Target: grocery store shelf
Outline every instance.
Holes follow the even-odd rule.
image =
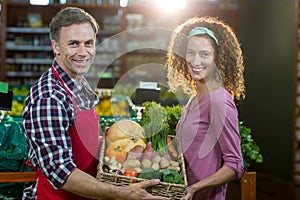
[[[11,50],[26,51],[45,51],[47,52],[52,50],[52,48],[49,44],[49,46],[44,45],[40,46],[24,45],[6,45],[6,50]]]
[[[5,29],[7,30],[6,31],[9,33],[41,33],[39,34],[49,33],[50,29],[48,28],[39,28],[23,27],[9,27]]]
[[[24,71],[8,71],[6,74],[7,77],[23,77],[25,78],[38,77],[43,73],[41,72]]]
[[[35,58],[36,59],[32,58],[8,58],[7,60],[6,58],[6,63],[11,64],[52,64],[53,60],[51,57],[51,59]]]

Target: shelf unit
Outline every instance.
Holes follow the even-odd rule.
[[[5,59],[4,61],[5,55],[5,39],[4,41],[5,35],[5,28],[4,30],[5,25],[4,23],[5,21],[5,17],[3,9],[3,3],[4,2],[0,1],[0,56],[0,81],[5,81],[6,79],[6,71],[4,65],[5,67]]]
[[[292,184],[294,188],[299,187],[300,187],[300,50],[300,20],[300,4],[299,0],[296,1],[297,9],[297,22],[296,26],[297,27],[296,49],[298,53],[295,70],[295,81],[296,85],[295,90],[295,120],[294,125],[295,123],[293,142],[294,140],[293,151],[293,165]]]
[[[31,82],[41,75],[42,72],[47,70],[48,66],[50,66],[52,62],[52,50],[48,36],[49,32],[49,28],[39,28],[17,27],[7,27],[6,30],[7,39],[6,42],[6,77],[11,78],[21,77],[25,79],[30,79],[26,81]]]
[[[78,6],[74,4],[63,5],[59,4],[53,4],[45,6],[37,5],[31,5],[26,3],[2,2],[1,21],[2,19],[1,38],[1,79],[13,84],[16,83],[31,83],[37,79],[41,74],[49,68],[53,61],[53,54],[49,37],[49,30],[48,25],[52,17],[62,8],[68,6]],[[122,21],[122,8],[118,5],[81,5],[79,6],[91,14],[95,17],[101,28],[97,36],[97,41],[100,45],[96,48],[97,54],[93,66],[87,77],[93,86],[97,82],[100,74],[106,70],[114,72],[118,76],[121,66],[121,61],[116,56],[120,50],[121,41],[108,40],[104,43],[103,41],[123,30]],[[103,43],[105,46],[101,46]]]
[[[206,16],[204,15],[216,16],[224,19],[236,29],[238,26],[238,14],[237,9],[229,6],[229,7],[215,3],[202,1],[202,2],[189,0],[187,4],[186,8],[175,13],[169,13],[164,9],[158,8],[154,1],[143,1],[143,4],[130,4],[128,7],[124,8],[124,13],[126,20],[126,31],[128,31],[126,42],[127,53],[123,56],[126,56],[124,67],[122,70],[123,73],[136,68],[136,70],[130,72],[136,77],[139,77],[139,80],[147,81],[156,80],[162,80],[166,78],[165,74],[152,73],[148,71],[147,67],[155,67],[159,65],[164,66],[165,58],[168,42],[173,30],[178,24],[182,23],[189,18],[196,16]],[[162,76],[160,78],[156,76]]]
[[[140,65],[151,63],[159,64],[163,64],[165,56],[167,43],[171,32],[176,25],[191,17],[196,16],[210,15],[220,17],[224,19],[236,28],[237,26],[237,9],[223,7],[215,3],[190,1],[185,9],[176,14],[172,13],[168,14],[157,8],[153,1],[142,1],[143,3],[130,4],[126,7],[120,7],[119,5],[103,4],[99,5],[85,4],[60,4],[56,3],[45,6],[31,5],[27,3],[6,2],[2,3],[1,20],[2,20],[1,37],[1,53],[0,57],[1,61],[1,79],[10,83],[30,83],[37,79],[40,74],[49,68],[52,62],[53,55],[48,36],[49,32],[48,25],[51,19],[61,8],[69,6],[77,6],[82,8],[95,17],[100,26],[100,31],[98,35],[98,39],[97,52],[94,64],[89,72],[86,76],[92,87],[97,84],[100,74],[107,72],[117,78],[123,75],[130,70]],[[28,23],[32,21],[32,17],[38,16],[42,23],[38,26],[33,23]],[[145,28],[151,27],[155,27],[154,31]],[[166,30],[157,32],[158,28]]]

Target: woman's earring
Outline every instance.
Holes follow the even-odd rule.
[[[216,81],[220,83],[223,81],[219,70],[217,70],[216,75]]]

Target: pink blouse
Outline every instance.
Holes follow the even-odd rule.
[[[243,172],[243,161],[241,151],[241,144],[238,126],[238,112],[234,102],[229,92],[224,89],[219,89],[206,94],[199,102],[196,97],[191,98],[187,104],[177,127],[177,135],[180,141],[185,161],[188,184],[191,185],[213,174],[224,165],[230,168],[236,172],[237,178],[240,178]],[[194,196],[193,200],[225,200],[227,184],[225,184],[218,187],[197,192]]]

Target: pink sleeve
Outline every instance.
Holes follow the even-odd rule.
[[[224,124],[222,132],[218,141],[220,147],[223,155],[224,165],[230,168],[234,171],[236,172],[237,178],[238,179],[242,176],[243,172],[243,160],[241,150],[241,142],[238,125],[238,113],[235,105],[233,100],[231,100],[227,99],[226,106],[226,113],[224,121]]]

